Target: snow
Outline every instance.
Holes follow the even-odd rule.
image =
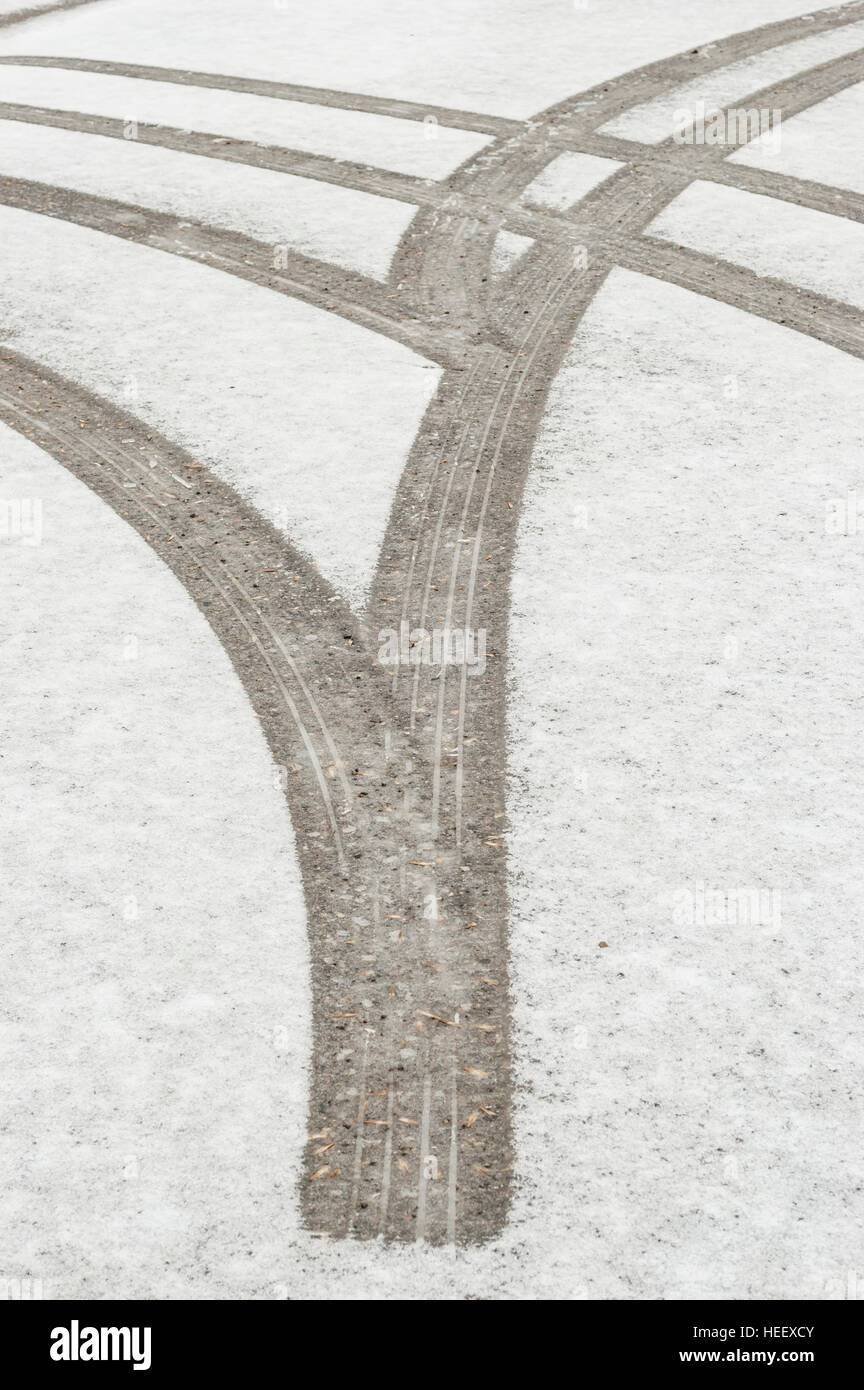
[[[862,536],[825,535],[826,502],[859,486],[863,364],[813,340],[683,290],[618,270],[589,309],[553,389],[529,481],[513,584],[510,833],[521,1114],[517,1137],[525,1194],[516,1221],[530,1251],[543,1250],[549,1286],[581,1286],[593,1298],[827,1297],[861,1250],[856,1091],[844,1082],[858,1023],[864,948],[858,929],[864,799],[857,774],[864,653]],[[780,894],[758,926],[676,924],[674,894],[704,885],[728,891],[756,888]]]
[[[332,314],[198,264],[58,220],[2,206],[0,236],[4,246],[0,284],[0,335],[8,344],[153,424],[232,484],[315,560],[327,578],[359,606],[374,573],[392,498],[419,423],[440,378],[440,369],[406,348]]]
[[[522,235],[510,232],[505,229],[498,233],[493,243],[491,255],[491,266],[493,275],[500,275],[506,273],[516,262],[534,243],[533,239]]]
[[[862,398],[862,364],[814,341],[675,288],[617,270],[582,323],[551,396],[520,530],[511,639],[511,825],[520,1187],[509,1228],[489,1245],[451,1250],[316,1241],[299,1228],[293,1186],[306,1106],[296,1087],[307,1047],[308,1002],[289,867],[279,914],[223,907],[246,863],[233,844],[212,859],[200,818],[219,818],[231,796],[231,837],[249,831],[247,897],[270,904],[285,818],[266,777],[266,756],[238,690],[230,738],[207,723],[236,686],[201,620],[153,559],[96,503],[70,499],[26,445],[3,490],[46,498],[43,550],[9,550],[16,586],[6,604],[46,690],[82,704],[77,726],[116,697],[132,749],[92,718],[71,745],[67,718],[44,794],[56,795],[56,762],[74,783],[76,826],[149,822],[96,881],[83,843],[87,934],[57,906],[48,933],[12,928],[13,951],[46,982],[13,1032],[22,1107],[33,1064],[44,1072],[23,1122],[43,1134],[34,1160],[6,1149],[21,1200],[3,1225],[13,1266],[46,1242],[39,1215],[49,1193],[54,1236],[39,1264],[48,1295],[327,1299],[840,1297],[860,1246],[856,1091],[845,1084],[859,1013],[862,798],[856,781],[864,571],[861,536],[825,536],[825,502],[859,482],[859,441],[848,403]],[[672,893],[704,883],[729,890],[751,886],[781,893],[776,925],[703,927],[673,921]],[[167,950],[150,908],[177,859],[186,913]],[[114,904],[132,882],[144,907],[140,923],[118,926]],[[140,669],[115,655],[130,631],[138,635]],[[39,757],[49,720],[11,757]],[[215,901],[200,951],[197,894]],[[157,838],[179,822],[194,830],[165,849]],[[51,821],[34,774],[32,816]],[[26,729],[33,700],[9,706]],[[164,814],[179,779],[180,816]],[[16,913],[34,911],[16,885]],[[185,859],[206,852],[207,870]]]
[[[41,545],[6,535],[2,547],[3,671],[0,856],[4,865],[0,1039],[4,1061],[4,1139],[0,1151],[0,1269],[5,1277],[39,1277],[49,1298],[97,1277],[119,1298],[142,1275],[153,1297],[178,1297],[194,1267],[230,1268],[233,1249],[253,1247],[281,1259],[276,1233],[291,1210],[305,1131],[305,1076],[311,1042],[309,969],[304,906],[292,828],[265,740],[226,654],[184,589],[143,540],[85,486],[30,442],[1,425],[0,497],[41,503]]]
[[[623,165],[618,161],[583,153],[565,152],[554,158],[524,190],[521,199],[523,203],[563,212],[611,175]]]
[[[864,126],[864,83],[859,83],[781,124],[780,139],[760,137],[734,153],[729,162],[811,180],[839,188],[864,194],[864,163],[861,158],[860,132]]]
[[[729,105],[761,89],[864,46],[864,21],[778,46],[702,76],[663,95],[640,105],[600,127],[602,133],[652,144],[666,139],[681,122],[680,111],[698,113],[703,107],[706,112]],[[729,32],[734,32],[735,26],[730,25]]]
[[[105,74],[26,66],[0,66],[0,101],[89,114],[218,135],[370,165],[424,178],[442,179],[488,143],[490,137],[439,125],[256,95]]]
[[[55,3],[55,0],[0,0],[0,15],[7,15],[24,10],[35,10],[46,8]]]
[[[698,181],[676,198],[646,229],[649,234],[744,266],[763,276],[771,276],[864,308],[864,225],[780,200],[731,187]]]
[[[36,447],[0,429],[0,499],[42,502],[42,544],[0,535],[5,686],[1,767],[4,934],[6,1137],[0,1149],[0,1271],[44,1278],[47,1297],[352,1299],[841,1298],[861,1252],[856,1044],[860,1015],[863,796],[859,788],[864,541],[826,531],[826,510],[860,488],[862,362],[713,300],[616,269],[582,321],[551,394],[521,519],[509,643],[509,844],[517,1089],[517,1196],[507,1229],[486,1245],[446,1250],[315,1240],[299,1226],[296,1186],[305,1126],[310,1007],[303,907],[291,828],[262,736],[230,664],[198,611],[140,538]],[[0,207],[0,340],[62,372],[174,437],[252,500],[358,605],[368,591],[395,486],[440,371],[431,362],[343,320],[203,266],[44,217]],[[440,0],[335,1],[315,8],[278,0],[105,0],[0,32],[2,53],[57,53],[254,75],[521,116],[648,60],[798,11],[793,0],[711,3]],[[700,184],[663,213],[650,230],[860,304],[860,226],[733,190]],[[50,131],[16,147],[46,169],[75,148],[74,179],[126,178],[150,198],[185,196],[164,153],[121,141],[68,144]],[[335,213],[331,188],[291,224],[343,259],[387,247]],[[770,896],[765,921],[704,926],[680,913],[707,888]],[[409,155],[395,129],[289,113],[305,138]],[[269,217],[267,197],[227,199],[229,164],[214,160],[195,203],[229,217]],[[501,232],[492,257],[510,265],[523,239]],[[825,176],[848,177],[839,147],[823,154]]]
[[[0,174],[35,180],[127,202],[245,234],[275,246],[282,245],[382,281],[386,280],[395,249],[417,210],[413,205],[354,189],[126,140],[0,119]]]
[[[755,15],[752,0],[690,0],[686,6],[671,5],[665,0],[586,0],[575,5],[565,0],[480,0],[439,0],[431,10],[426,0],[337,0],[311,7],[303,0],[221,0],[101,0],[98,5],[37,19],[0,35],[0,52],[11,54],[56,54],[250,76],[380,95],[523,118],[573,94],[640,65],[747,28],[800,14],[800,0],[761,0]]]

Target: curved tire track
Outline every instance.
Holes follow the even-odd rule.
[[[203,479],[192,506],[171,494],[167,476],[195,465],[139,424],[17,358],[5,355],[0,411],[88,482],[157,547],[202,607],[232,657],[285,775],[308,903],[315,1003],[310,1158],[303,1194],[307,1223],[323,1234],[480,1241],[499,1231],[506,1215],[512,1171],[504,830],[504,725],[507,594],[521,496],[548,391],[580,317],[615,264],[628,264],[679,282],[706,259],[640,235],[650,218],[696,176],[694,159],[665,149],[660,160],[645,150],[565,218],[537,219],[531,225],[549,233],[496,288],[489,289],[488,249],[511,204],[553,154],[633,104],[734,58],[862,16],[864,4],[814,17],[772,25],[639,70],[557,105],[529,127],[499,131],[497,144],[452,176],[410,229],[392,275],[436,330],[446,319],[458,342],[477,338],[478,347],[449,369],[425,418],[397,493],[366,623],[337,605],[313,569],[216,480]],[[421,615],[489,629],[488,672],[478,680],[389,671],[375,663],[376,630]],[[803,306],[794,325],[828,310],[827,342],[856,343],[846,308],[768,281],[759,300],[745,273],[712,260],[715,293],[773,318],[771,296],[795,295]],[[127,436],[155,452],[163,495],[143,506],[116,467],[118,422]],[[846,59],[785,85],[802,110],[850,70]],[[592,241],[588,269],[573,267],[573,240],[585,231]],[[200,552],[207,544],[225,546],[226,580]],[[248,549],[273,563],[258,569],[251,599]],[[69,430],[69,414],[84,417],[84,431]],[[48,386],[40,406],[20,405]],[[293,664],[285,658],[302,635]]]

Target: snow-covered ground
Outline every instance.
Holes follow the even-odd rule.
[[[54,3],[54,0],[0,0],[0,16],[6,16],[25,9],[32,11],[48,8]]]
[[[526,188],[521,199],[528,205],[559,211],[566,210],[621,167],[618,161],[582,153],[566,152],[555,157]]]
[[[348,160],[427,178],[442,178],[489,142],[487,136],[442,125],[251,94],[121,76],[34,66],[3,65],[0,69],[0,102],[108,117],[129,124],[165,126],[302,151],[342,160]]]
[[[282,1255],[275,1233],[293,1199],[293,1179],[304,1139],[309,985],[303,902],[291,824],[263,735],[230,663],[198,609],[150,547],[85,486],[31,443],[4,426],[0,428],[0,499],[19,502],[29,525],[3,539],[1,858],[4,865],[0,1032],[3,1064],[4,1139],[0,1149],[0,1272],[43,1278],[45,1297],[66,1297],[97,1281],[106,1296],[127,1297],[135,1284],[151,1298],[181,1297],[211,1259],[225,1278],[235,1247]]]
[[[107,197],[249,235],[276,248],[282,246],[381,280],[386,279],[395,249],[417,210],[412,204],[350,188],[136,142],[0,119],[0,175],[31,179],[97,196]]]
[[[864,46],[864,22],[778,46],[763,53],[740,61],[676,88],[660,97],[635,107],[601,127],[603,133],[656,144],[681,127],[684,113],[691,112],[695,115],[732,105],[749,94],[773,85],[798,73]]]
[[[256,77],[379,95],[524,118],[563,98],[637,66],[735,32],[803,13],[796,0],[759,0],[757,12],[751,0],[693,0],[684,7],[661,0],[567,0],[440,0],[431,8],[427,0],[330,0],[327,5],[309,6],[305,0],[244,0],[240,25],[237,0],[102,0],[90,8],[38,18],[19,29],[0,32],[0,53],[64,55]]]
[[[0,234],[4,247],[0,284],[0,314],[11,346],[147,420],[211,465],[315,560],[330,581],[360,603],[373,574],[394,490],[420,420],[440,376],[440,368],[398,344],[325,311],[184,259],[41,215],[0,206]],[[177,314],[165,315],[164,304],[175,305]]]
[[[509,643],[508,848],[516,1093],[516,1196],[505,1227],[482,1245],[446,1248],[313,1238],[298,1215],[311,1029],[309,955],[294,833],[261,730],[230,662],[192,600],[143,540],[59,464],[6,426],[0,426],[2,758],[4,1136],[0,1145],[0,1276],[38,1275],[49,1298],[837,1298],[861,1260],[858,1034],[864,805],[859,776],[864,552],[860,533],[831,524],[861,489],[862,360],[709,298],[616,268],[580,322],[550,392],[519,524]],[[55,218],[0,205],[0,345],[47,366],[186,446],[295,542],[358,611],[367,600],[398,481],[443,369],[347,320],[209,267]],[[630,68],[801,11],[792,0],[671,5],[662,0],[331,1],[103,0],[0,30],[0,54],[65,56],[255,77],[521,118]],[[0,179],[29,178],[245,232],[384,281],[414,206],[341,187],[125,140],[0,119]],[[488,142],[485,135],[366,112],[124,77],[0,65],[0,100],[170,125],[441,179]],[[861,223],[702,181],[657,215],[648,234],[861,306]],[[606,132],[652,143],[668,135],[671,113],[695,100],[727,100],[864,44],[859,25],[776,47],[609,122]],[[734,161],[862,191],[855,161],[861,87],[784,123],[779,162],[756,141]],[[549,148],[549,163],[517,203],[562,213],[619,167],[615,161]],[[492,273],[513,270],[534,241],[504,229],[494,241]]]
[[[742,265],[762,276],[775,277],[864,308],[864,225],[782,200],[722,185],[698,181],[687,188],[646,228],[651,235]]]
[[[48,1267],[49,1289],[97,1294],[283,1297],[831,1297],[855,1263],[861,1235],[851,1206],[858,1165],[849,1008],[863,963],[856,929],[863,808],[847,776],[858,738],[864,560],[857,538],[826,535],[826,506],[860,481],[858,433],[846,407],[864,388],[861,363],[720,304],[618,271],[581,326],[554,389],[523,516],[514,591],[511,817],[522,1184],[508,1231],[486,1248],[455,1251],[321,1245],[299,1229],[290,1181],[300,1142],[307,1011],[302,916],[283,808],[271,786],[266,753],[225,660],[171,577],[102,505],[32,446],[4,437],[4,494],[45,498],[42,546],[9,549],[13,671],[5,773],[24,818],[6,848],[34,876],[53,931],[38,944],[41,989],[12,1033],[22,1094],[13,1112],[55,1136],[26,1164],[26,1193],[51,1191],[59,1232]],[[23,871],[13,883],[9,970],[35,969],[25,924],[32,921],[32,887]],[[699,919],[702,888],[721,890],[727,913],[740,892],[761,893],[754,921]],[[32,1209],[24,1204],[6,1230],[5,1258],[32,1238]],[[236,846],[224,842],[228,818],[249,836],[238,879]]]
[[[864,162],[861,158],[860,132],[864,124],[864,82],[849,88],[820,104],[782,123],[781,139],[772,138],[770,131],[734,153],[730,158],[730,163],[760,168],[864,194]]]
[[[493,243],[491,255],[491,265],[493,274],[498,275],[502,274],[509,270],[533,244],[533,239],[525,236],[504,230],[498,233]]]
[[[528,1093],[519,1120],[527,1182],[525,1217],[547,1233],[546,1259],[597,1296],[818,1298],[857,1261],[861,1238],[856,1088],[845,1084],[855,1047],[850,1008],[864,961],[857,923],[864,884],[858,847],[864,824],[864,797],[849,769],[859,737],[864,556],[860,537],[826,534],[826,508],[860,486],[862,362],[735,309],[624,271],[615,271],[581,325],[553,390],[523,513],[513,599],[511,820],[521,1074]],[[761,893],[752,924],[737,920],[740,894]],[[699,912],[704,888],[726,895],[715,917]]]

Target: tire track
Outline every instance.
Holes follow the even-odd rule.
[[[55,0],[57,2],[40,7],[24,7],[18,10],[10,12],[0,17],[0,28],[20,24],[30,20],[63,11],[70,10],[98,2],[98,0]],[[0,57],[0,62],[5,61]]]
[[[445,196],[439,182],[330,156],[204,132],[188,131],[169,126],[137,122],[134,142],[124,132],[128,123],[126,119],[19,103],[0,103],[0,119],[9,120],[159,147],[211,159],[265,169],[350,188],[400,202],[436,204]]]
[[[379,1151],[395,1156],[418,1177],[421,1161],[408,1126],[385,1147],[380,1133],[416,1116],[424,1085],[442,1064],[450,1075],[455,1053],[435,1035],[453,1031],[435,1020],[470,962],[431,960],[434,932],[422,912],[432,884],[441,911],[476,915],[472,895],[445,864],[438,866],[428,831],[428,769],[397,727],[389,728],[389,754],[382,738],[388,678],[366,655],[363,627],[306,560],[221,481],[149,427],[22,356],[0,352],[0,417],[54,456],[136,529],[179,578],[231,658],[269,743],[294,822],[308,914],[314,1002],[314,1049],[310,1132],[327,1141],[326,1163],[315,1157],[304,1192],[307,1219],[314,1229],[366,1237],[415,1221],[413,1204],[407,1211],[395,1182],[389,1220],[366,1195],[371,1167],[380,1172]],[[467,1222],[479,1234],[488,1215],[487,1192],[479,1176],[460,1188]],[[376,963],[376,922],[381,919],[398,937],[379,968],[368,970],[364,956]],[[499,1040],[484,1032],[476,1038],[471,1057],[487,1072]],[[321,1225],[321,1193],[328,1216],[339,1220]]]
[[[423,424],[400,489],[413,498],[422,495],[426,534],[413,538],[409,564],[404,565],[405,539],[412,522],[401,495],[396,498],[375,591],[399,602],[401,612],[428,613],[429,578],[442,546],[453,551],[446,618],[470,626],[479,600],[478,614],[493,633],[493,662],[482,681],[469,682],[463,667],[455,725],[446,721],[445,669],[441,671],[436,718],[416,727],[423,747],[431,750],[434,825],[437,840],[486,885],[487,903],[497,908],[497,920],[484,923],[496,945],[496,977],[505,975],[506,862],[499,835],[487,834],[504,814],[504,669],[506,653],[507,595],[521,495],[546,397],[580,318],[614,264],[631,264],[706,292],[705,259],[655,244],[637,234],[659,210],[698,175],[687,148],[677,164],[672,151],[624,169],[592,195],[573,210],[591,239],[590,268],[573,275],[572,244],[564,230],[551,247],[547,239],[525,255],[491,302],[488,337],[528,311],[538,289],[566,276],[569,287],[551,315],[524,338],[511,361],[499,364],[510,392],[490,372],[482,379],[466,433],[471,477],[455,497],[452,481],[465,466],[459,453],[445,483],[434,456],[440,451],[433,424]],[[757,295],[749,276],[714,260],[708,292],[811,332],[839,346],[855,342],[852,311],[813,296],[804,301],[795,287],[763,282]],[[491,174],[491,198],[516,197],[550,156],[548,146],[532,135],[517,156],[512,142],[474,163],[475,178],[463,171],[450,181],[476,196],[490,184],[489,166],[498,157],[507,168],[502,176]],[[845,57],[772,90],[800,109],[858,78]],[[454,266],[454,256],[434,243],[437,238],[460,245],[462,232],[453,219],[428,212],[426,278],[433,285],[440,266]],[[626,108],[643,85],[644,75],[618,85],[618,99]],[[445,1116],[433,1117],[426,1147],[443,1148]],[[457,742],[452,784],[442,757],[445,733]],[[461,542],[473,531],[470,567],[464,587]],[[599,124],[614,114],[607,99],[588,119]],[[451,373],[442,384],[442,396],[455,398],[460,387]],[[683,76],[674,60],[664,68],[666,80]],[[474,453],[470,425],[485,421]],[[483,494],[477,497],[474,481],[485,467]],[[373,601],[369,620],[382,619],[384,610]],[[501,1172],[506,1166],[493,1147],[491,1162]],[[437,496],[435,503],[421,487],[424,476]],[[456,1112],[465,1115],[464,1097],[456,1097]],[[452,285],[439,304],[453,304]],[[447,1225],[451,1233],[461,1224],[453,1214]],[[465,274],[462,294],[469,295],[470,275]],[[782,27],[785,35],[798,36],[794,25]],[[427,582],[422,591],[417,585],[425,567]],[[476,283],[479,258],[471,260]],[[730,46],[740,55],[741,37]],[[490,458],[487,452],[490,437],[496,441]],[[426,298],[434,312],[434,292]],[[410,699],[416,717],[416,692]]]
[[[640,235],[655,211],[697,176],[693,159],[667,151],[665,167],[645,152],[565,218],[535,218],[537,245],[496,289],[488,286],[488,247],[509,206],[564,141],[580,139],[628,105],[751,51],[862,16],[857,4],[813,18],[775,24],[639,70],[561,104],[524,129],[500,131],[498,142],[444,183],[442,204],[424,208],[409,231],[393,276],[435,329],[447,317],[458,342],[477,337],[480,349],[449,369],[426,415],[399,488],[365,622],[337,603],[313,568],[215,479],[205,476],[191,499],[176,498],[167,479],[196,465],[142,425],[10,354],[4,357],[0,410],[73,470],[144,534],[198,601],[237,668],[285,777],[308,906],[314,994],[314,1036],[309,1165],[302,1195],[307,1224],[324,1234],[435,1240],[486,1240],[504,1224],[512,1178],[506,887],[504,697],[509,582],[521,496],[546,398],[576,325],[612,267],[639,255],[667,278],[696,276],[698,257]],[[446,597],[445,617],[488,627],[487,673],[475,681],[462,672],[455,708],[448,708],[446,670],[402,677],[375,660],[376,632],[398,614],[434,616],[439,588]],[[143,471],[151,449],[162,490],[153,507],[110,468],[120,430]],[[750,295],[746,274],[712,261],[715,294]],[[192,558],[206,545],[222,546],[230,581],[221,580],[212,561]],[[833,313],[828,334],[844,322],[844,307],[814,297],[811,314]],[[573,239],[590,237],[589,265],[574,265]],[[839,70],[827,64],[816,82],[818,101]],[[802,110],[815,83],[809,74],[796,89]],[[797,294],[793,287],[764,282],[766,296]],[[345,805],[322,792],[338,781]],[[449,560],[446,584],[436,583],[442,556]],[[284,693],[301,716],[305,740]]]
[[[27,180],[0,178],[0,203],[83,226],[120,239],[130,240],[166,253],[210,265],[226,273],[314,305],[399,342],[441,365],[461,365],[470,346],[457,327],[430,324],[416,314],[406,296],[398,297],[386,284],[278,245],[279,270],[274,268],[277,247],[245,235],[136,205]]]
[[[700,174],[700,178],[740,188],[746,191],[790,202],[799,206],[860,222],[864,220],[864,194],[772,171],[725,163],[721,163]]]
[[[759,275],[744,267],[721,261],[709,255],[653,238],[646,237],[621,247],[616,253],[616,264],[661,279],[815,338],[854,356],[864,357],[864,320],[860,311],[844,303],[774,278]]]
[[[487,114],[411,101],[275,81],[97,59],[30,55],[0,56],[0,64],[53,68],[105,74],[258,95],[283,100],[357,111],[422,122],[432,116],[438,124],[501,138],[522,130],[526,122]],[[93,3],[93,0],[67,0],[67,4]]]

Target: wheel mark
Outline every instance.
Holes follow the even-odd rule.
[[[424,1079],[420,1143],[420,1170],[419,1174],[416,1225],[416,1240],[422,1241],[426,1239],[427,1188],[428,1183],[427,1166],[435,1157],[429,1153],[430,1137],[430,1122],[432,1079],[428,1076]]]
[[[518,120],[430,104],[274,81],[104,60],[55,56],[0,56],[0,63],[90,72],[251,94],[277,99],[382,115],[423,123],[431,115],[439,124],[502,138],[523,131],[525,123]],[[66,0],[66,5],[90,3],[94,0]]]
[[[425,1128],[426,1132],[425,1143],[421,1142],[421,1149],[427,1158],[429,1156],[428,1151],[431,1140],[431,1097],[432,1077],[428,1072],[424,1084],[424,1095],[428,1090],[429,1101],[429,1105],[424,1108],[426,1120]],[[526,281],[524,274],[518,274],[513,277],[511,289],[513,293],[513,311],[515,311],[518,296],[524,293],[524,289]],[[421,1172],[421,1190],[418,1194],[418,1205],[422,1193],[423,1209],[423,1235],[425,1239],[429,1236],[428,1225],[428,1213],[426,1205],[426,1196],[425,1185],[423,1185],[423,1175]],[[536,259],[536,266],[533,260],[529,268],[530,273],[536,276],[537,272],[537,266],[539,266],[541,276],[546,268],[549,257],[547,252],[541,252]],[[450,1142],[452,1146],[454,1134],[453,1125],[452,1103],[451,1105],[450,1128]],[[393,1234],[408,1234],[408,1232],[400,1222]],[[610,87],[615,88],[619,94],[618,100],[620,105],[620,92],[623,88],[619,83],[616,89],[616,83],[611,83]],[[43,428],[41,421],[35,422],[28,416],[28,422],[34,427],[38,424],[39,428]],[[499,170],[497,176],[500,182],[505,180],[505,173]],[[151,509],[146,509],[146,514],[158,521],[158,519]],[[430,245],[429,250],[429,256],[437,255],[434,245]],[[723,45],[718,45],[714,52],[714,58],[716,58],[718,53],[723,50]],[[495,476],[493,472],[487,475],[487,485],[491,486],[491,479]],[[543,339],[542,334],[540,340],[535,344],[534,351],[538,351]],[[551,376],[554,372],[555,363],[547,372],[546,375]],[[499,448],[502,447],[502,441],[504,437],[503,431],[499,436]],[[508,423],[512,412],[512,408],[514,404],[516,397],[511,402],[511,412],[508,413]],[[407,806],[409,802],[408,792],[406,790],[405,795],[405,805]],[[407,854],[403,846],[402,857],[403,861],[407,858]],[[452,229],[452,234],[460,234],[458,225],[455,229]],[[791,293],[795,292],[794,287],[783,287]],[[599,117],[604,121],[609,118],[608,114],[604,114]],[[397,505],[393,512],[398,511],[400,499],[397,495]],[[525,172],[524,168],[518,172],[518,176],[521,178]],[[449,1198],[448,1201],[448,1233],[450,1224],[449,1209]],[[643,237],[641,241],[643,245],[647,245],[648,239]],[[554,268],[555,263],[555,253],[553,252],[551,259]],[[454,267],[454,273],[461,273],[458,267]],[[489,1234],[489,1222],[485,1228],[486,1234]],[[515,521],[515,517],[507,519],[510,521],[512,530],[512,522]],[[594,119],[597,115],[596,108],[591,118]],[[598,234],[602,233],[603,229],[601,227],[597,229]],[[849,16],[850,11],[846,10],[843,15]],[[665,70],[671,74],[671,67]],[[632,87],[629,93],[632,99]],[[719,268],[722,273],[723,268],[721,264]],[[482,240],[474,237],[473,241]],[[447,254],[445,251],[445,261],[447,261]],[[362,1183],[362,1167],[361,1169],[361,1185]],[[476,257],[473,257],[472,262],[476,261]],[[855,7],[856,11],[862,7]],[[435,1238],[434,1231],[431,1238]],[[452,265],[452,261],[446,262]],[[422,1139],[422,1127],[421,1129],[421,1141]],[[449,1187],[449,1176],[448,1178],[448,1189]],[[626,82],[623,87],[626,89]],[[610,256],[610,260],[615,258]],[[464,176],[460,175],[460,179]],[[464,177],[471,177],[467,175]]]

